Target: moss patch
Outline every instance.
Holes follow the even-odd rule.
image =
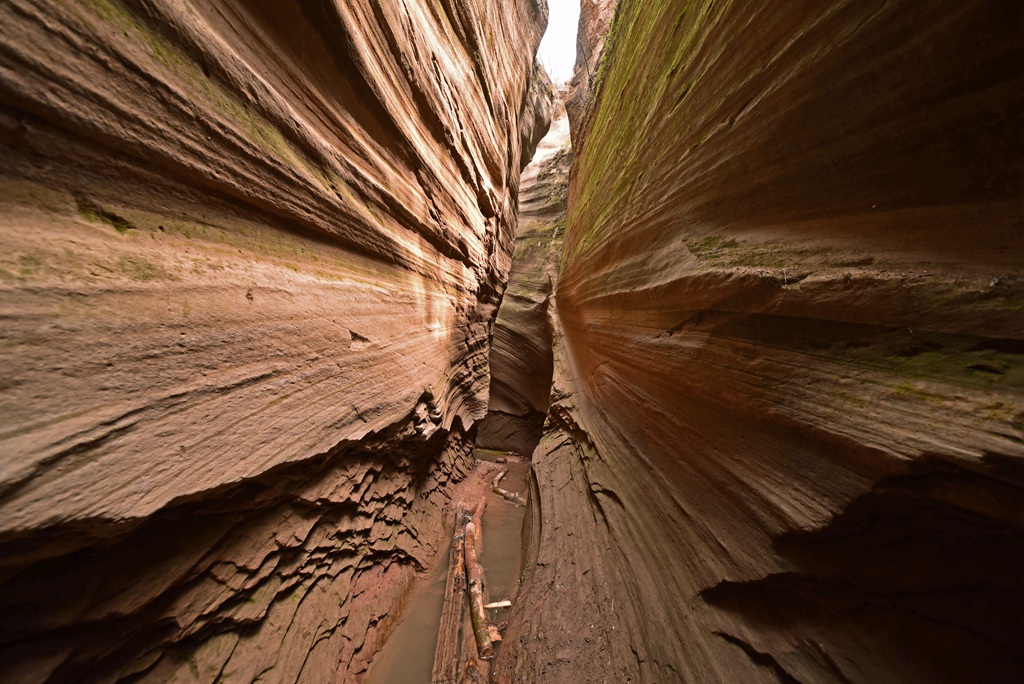
[[[175,280],[176,278],[173,274],[161,266],[150,261],[141,256],[126,254],[118,258],[117,269],[120,273],[133,280],[141,282],[147,282],[157,280]]]
[[[50,213],[66,214],[74,211],[75,204],[73,199],[69,193],[26,180],[7,177],[0,177],[0,205],[18,205],[41,209]]]
[[[88,222],[108,225],[114,228],[118,232],[122,234],[135,229],[133,223],[119,214],[101,206],[88,198],[83,196],[75,196],[76,203],[79,215]]]

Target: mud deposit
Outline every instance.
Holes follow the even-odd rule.
[[[526,508],[512,504],[490,490],[492,478],[507,467],[508,473],[501,482],[503,489],[527,495],[530,464],[500,451],[476,450],[478,460],[470,485],[457,494],[469,505],[474,505],[482,495],[487,497],[487,507],[483,516],[483,547],[480,559],[485,575],[487,601],[494,602],[506,599],[515,600],[522,570],[523,542],[522,537]],[[374,659],[365,681],[371,684],[412,684],[429,682],[437,640],[437,631],[443,606],[446,575],[449,565],[449,549],[446,545],[437,554],[429,570],[414,581],[402,610],[400,620],[391,636]],[[511,608],[488,609],[489,620],[501,628],[507,619]],[[494,462],[498,458],[506,458],[509,462],[502,464]],[[445,525],[450,528],[452,520],[448,514]],[[467,618],[464,630],[469,630]],[[500,650],[500,642],[495,645]]]

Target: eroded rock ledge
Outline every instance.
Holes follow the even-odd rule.
[[[1020,12],[1008,2],[872,3],[702,4],[620,1],[579,129],[557,306],[555,385],[545,437],[534,454],[540,511],[535,558],[496,667],[514,681],[874,682],[1014,681],[1022,670],[1020,569],[1024,555],[1024,351],[1019,112],[1022,108]]]
[[[435,521],[447,482],[462,475],[475,426],[486,410],[488,334],[511,261],[519,172],[546,124],[542,91],[530,83],[546,10],[533,0],[496,3],[468,0],[421,3],[96,0],[79,3],[15,0],[0,7],[0,364],[3,368],[0,402],[0,677],[6,681],[225,680],[323,681],[360,672],[376,646],[395,598],[438,543]]]

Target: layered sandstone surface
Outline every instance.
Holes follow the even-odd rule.
[[[615,10],[616,0],[580,0],[580,12],[576,44],[576,59],[573,73],[566,95],[566,106],[570,120],[571,136],[575,144],[581,145],[583,137],[583,121],[587,113],[593,110],[592,105],[598,77],[602,70],[601,58],[604,53],[604,45]]]
[[[509,280],[495,321],[489,359],[491,377],[488,413],[478,432],[477,446],[530,454],[538,443],[549,404],[552,372],[552,332],[550,304],[560,253],[558,247],[564,235],[569,170],[572,160],[569,125],[564,104],[565,92],[556,98],[550,130],[537,147],[534,157],[521,176],[519,204],[519,225]]]
[[[519,175],[545,126],[546,93],[530,80],[547,10],[535,0],[429,2],[189,0],[13,0],[0,6],[0,503],[0,679],[7,681],[325,681],[361,672],[386,630],[390,610],[411,575],[436,550],[445,487],[465,471],[475,424],[486,411],[488,333],[510,267]]]
[[[556,335],[555,386],[546,434],[533,456],[537,480],[534,557],[496,669],[514,681],[861,682],[1010,682],[1023,672],[1021,570],[1024,565],[1024,251],[1021,209],[1022,36],[1019,9],[1012,2],[881,2],[701,3],[622,0],[577,129],[564,254],[555,300],[563,337]]]

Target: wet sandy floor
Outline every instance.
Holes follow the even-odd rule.
[[[416,580],[408,595],[400,621],[392,635],[374,658],[365,680],[369,684],[429,684],[443,601],[449,554],[447,545],[437,556],[435,564],[424,577]],[[490,490],[490,481],[503,467],[510,470],[501,483],[501,488],[527,496],[530,463],[514,459],[505,464],[494,464],[495,458],[507,456],[500,452],[477,450],[478,468],[493,468],[486,487],[487,506],[483,518],[483,548],[479,558],[485,574],[486,600],[490,603],[508,598],[514,601],[520,577],[523,551],[522,534],[526,508],[512,504]],[[507,619],[510,609],[489,609],[487,615],[493,624],[500,625]],[[465,502],[471,511],[477,500]],[[444,522],[449,530],[454,521],[449,519]]]

